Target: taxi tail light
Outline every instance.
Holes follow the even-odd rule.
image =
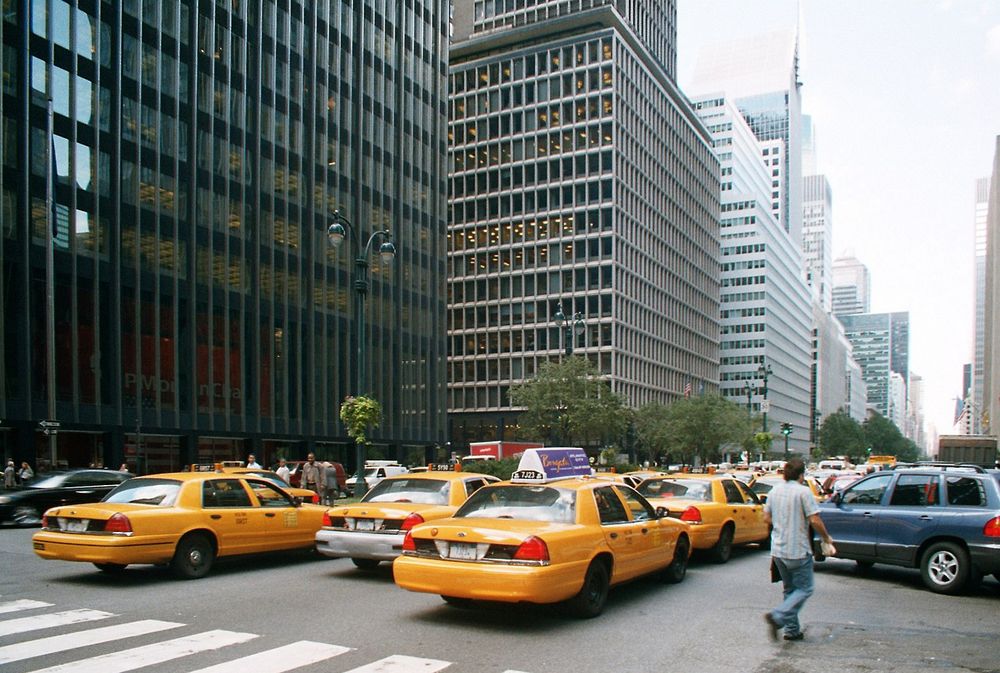
[[[416,545],[411,532],[408,530],[404,538],[402,545],[402,551],[416,552]]]
[[[121,513],[116,513],[107,520],[104,528],[105,532],[118,533],[128,533],[132,532],[132,527],[128,517]]]
[[[309,501],[312,504],[320,504],[319,494],[314,493],[311,497]]]
[[[680,520],[690,523],[702,523],[702,516],[700,510],[694,506],[690,506],[681,513]]]
[[[417,513],[412,513],[404,519],[399,530],[408,531],[417,525],[425,521],[421,515]]]
[[[324,512],[322,519],[322,526],[326,527],[330,527],[333,525],[329,512]]]
[[[548,549],[546,543],[541,539],[535,536],[530,536],[521,543],[514,555],[514,560],[531,561],[550,561]]]
[[[43,514],[42,518],[42,522],[41,524],[42,528],[48,528],[49,524],[47,515]]]
[[[984,536],[997,538],[1000,537],[1000,515],[987,522],[983,530]]]

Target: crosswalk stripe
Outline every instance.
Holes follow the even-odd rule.
[[[349,652],[351,648],[310,641],[299,641],[290,644],[198,670],[191,673],[244,673],[249,670],[258,673],[280,673],[322,661]]]
[[[391,656],[351,670],[344,673],[434,673],[450,666],[452,662],[401,655],[393,655]]]
[[[29,631],[103,619],[116,616],[112,613],[87,609],[78,609],[8,620],[0,621],[0,636],[12,635]]]
[[[40,601],[23,599],[4,603],[0,603],[0,614],[40,608],[53,606],[52,604]]]
[[[201,652],[217,649],[251,640],[259,636],[255,634],[234,632],[222,630],[214,630],[193,635],[75,661],[35,671],[34,673],[122,673],[157,664]]]
[[[0,647],[0,665],[52,653],[67,651],[81,647],[147,634],[184,626],[180,623],[151,620],[142,620],[134,622],[58,635]]]

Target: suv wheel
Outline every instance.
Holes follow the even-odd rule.
[[[921,575],[924,583],[931,591],[944,594],[953,594],[962,590],[966,585],[970,576],[970,563],[967,552],[960,545],[950,542],[937,542],[926,549],[921,560]]]

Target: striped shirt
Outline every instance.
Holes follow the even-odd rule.
[[[786,559],[801,559],[811,555],[810,530],[808,518],[820,511],[809,488],[798,482],[785,481],[774,487],[768,494],[765,510],[772,518],[771,556]]]

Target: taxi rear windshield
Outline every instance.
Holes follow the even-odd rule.
[[[685,480],[650,480],[643,483],[638,488],[639,493],[648,498],[681,498],[693,500],[711,501],[711,483],[708,481],[683,479]]]
[[[121,484],[105,496],[102,502],[111,503],[143,504],[167,507],[174,504],[181,487],[181,482],[176,480],[153,478],[134,478]]]
[[[400,478],[398,479],[387,479],[380,482],[375,486],[362,498],[362,502],[375,502],[380,503],[403,502],[438,505],[448,505],[450,485],[449,481],[433,479],[418,479]]]
[[[561,523],[575,523],[576,491],[559,489],[546,486],[523,486],[505,485],[483,488],[475,492],[456,512],[455,517],[477,517],[541,521]]]

